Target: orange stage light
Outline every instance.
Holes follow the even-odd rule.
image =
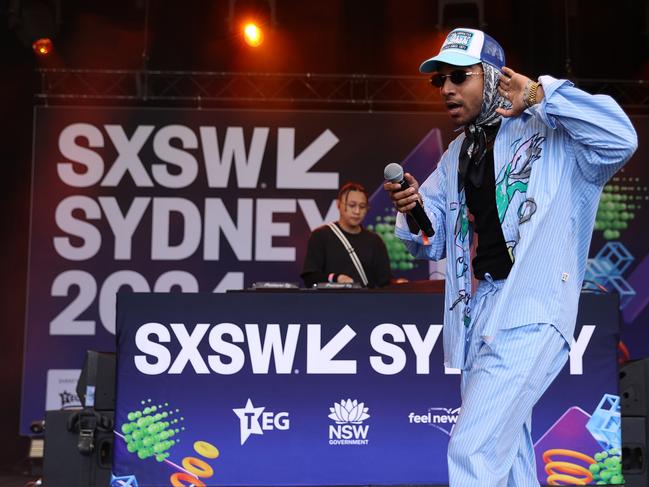
[[[262,44],[263,40],[263,32],[259,26],[252,22],[248,22],[250,23],[246,23],[243,29],[244,39],[247,44],[252,47],[257,47]]]
[[[48,38],[39,38],[32,44],[32,48],[37,55],[42,56],[46,56],[52,52],[53,48],[53,42]]]

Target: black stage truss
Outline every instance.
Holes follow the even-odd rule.
[[[399,76],[355,74],[263,73],[184,71],[59,69],[39,69],[40,86],[34,97],[39,104],[63,104],[74,103],[113,104],[117,103],[209,107],[233,105],[270,106],[295,106],[311,108],[337,108],[367,110],[443,110],[438,90],[432,88],[425,76]],[[635,112],[649,113],[649,80],[575,79],[574,83],[587,92],[612,95],[625,109]]]

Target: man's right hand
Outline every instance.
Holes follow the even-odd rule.
[[[404,175],[410,186],[402,191],[400,184],[386,181],[383,186],[386,191],[390,194],[390,197],[394,203],[397,210],[402,213],[406,213],[414,207],[417,201],[423,204],[421,197],[418,192],[419,185],[415,178],[411,174],[406,172]]]

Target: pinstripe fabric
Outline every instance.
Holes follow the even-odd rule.
[[[496,178],[496,201],[503,234],[514,264],[506,281],[483,281],[472,297],[470,258],[472,232],[463,191],[458,190],[458,157],[464,136],[463,132],[450,145],[432,174],[419,189],[436,233],[428,244],[409,232],[404,215],[398,214],[395,232],[415,257],[435,260],[447,258],[447,266],[443,338],[445,366],[462,369],[462,408],[448,447],[450,487],[538,487],[531,436],[532,408],[566,362],[574,331],[579,297],[599,199],[604,183],[631,157],[637,146],[637,136],[627,116],[610,97],[584,93],[569,82],[542,75],[544,100],[517,117],[503,119],[494,144],[494,167]]]
[[[533,446],[531,438],[531,418],[532,408],[568,360],[568,344],[552,325],[530,324],[499,331],[495,337],[487,335],[494,308],[501,297],[505,281],[493,281],[489,279],[481,282],[472,300],[473,320],[467,331],[465,345],[465,367],[462,372],[461,383],[462,407],[448,446],[449,487],[538,487]]]
[[[588,94],[576,88],[568,81],[541,76],[545,94],[542,103],[533,106],[517,117],[503,119],[494,146],[497,204],[504,236],[513,260],[513,265],[486,331],[490,335],[501,329],[529,323],[552,323],[568,342],[572,340],[580,291],[599,199],[603,185],[631,156],[637,147],[637,136],[628,118],[609,96]],[[472,320],[470,252],[471,230],[463,191],[458,192],[457,172],[459,151],[464,137],[463,132],[449,146],[435,170],[419,189],[436,232],[428,245],[424,245],[420,235],[410,234],[403,214],[397,216],[396,233],[415,257],[436,260],[447,257],[447,266],[444,329],[444,362],[449,367],[462,368],[467,325]]]

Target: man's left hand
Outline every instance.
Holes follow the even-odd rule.
[[[503,67],[498,87],[499,94],[511,103],[511,108],[507,109],[500,108],[496,109],[497,113],[505,117],[514,117],[520,115],[527,107],[524,98],[526,91],[526,87],[532,80],[526,76],[518,73],[507,67]],[[537,95],[537,101],[543,97],[542,87],[540,86]]]

